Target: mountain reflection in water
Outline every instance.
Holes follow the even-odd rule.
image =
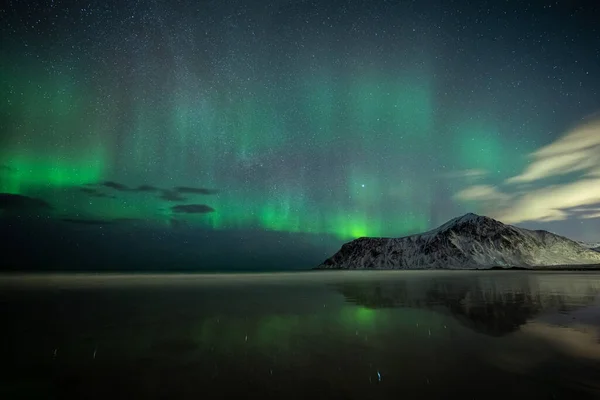
[[[8,368],[0,383],[0,398],[104,398],[114,396],[141,398],[239,397],[284,398],[442,398],[450,394],[470,398],[503,398],[516,395],[534,398],[593,398],[599,395],[600,357],[600,274],[588,273],[417,271],[334,272],[285,274],[211,275],[121,275],[103,276],[69,275],[7,276],[0,278],[0,310],[6,321],[0,340],[11,345],[0,348],[0,355]]]
[[[347,282],[334,285],[346,298],[350,302],[373,309],[395,307],[425,308],[452,315],[466,326],[478,332],[495,336],[502,336],[517,330],[528,321],[541,313],[548,312],[564,313],[592,304],[600,291],[600,280],[594,279],[563,283],[556,275],[534,275],[526,279],[522,277],[528,273],[513,273],[508,276],[466,276],[411,280],[399,280],[364,282]]]

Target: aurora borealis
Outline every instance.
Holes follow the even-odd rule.
[[[198,237],[186,230],[186,241],[211,240],[211,232],[222,241],[239,231],[307,235],[318,243],[338,243],[362,236],[399,236],[424,231],[466,211],[490,214],[584,240],[600,240],[599,143],[585,140],[600,132],[593,124],[589,134],[566,136],[600,110],[600,36],[597,6],[578,1],[482,2],[475,6],[465,1],[229,1],[89,1],[81,3],[54,1],[10,1],[0,9],[2,44],[0,51],[0,192],[44,201],[50,207],[44,211],[3,207],[3,216],[79,223],[93,229],[110,229],[107,225],[137,223],[173,238],[175,229],[198,229]],[[561,137],[574,137],[583,146],[569,171],[581,174],[542,174],[528,181],[522,179],[539,150],[560,142]],[[588,195],[542,207],[527,197],[530,189],[541,199],[555,196],[558,191],[589,191]]]

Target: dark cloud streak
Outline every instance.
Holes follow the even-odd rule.
[[[22,195],[6,193],[0,193],[0,210],[20,211],[35,210],[49,210],[53,208],[49,203],[45,201],[40,199]]]
[[[146,192],[156,192],[162,189],[159,188],[151,185],[143,184],[134,189],[132,189],[133,191],[145,193]]]
[[[159,198],[166,201],[176,202],[179,201],[183,201],[187,200],[187,199],[176,192],[167,190],[163,190]]]
[[[105,187],[113,189],[119,191],[130,191],[131,189],[127,186],[123,184],[117,182],[111,181],[106,181],[101,184],[101,185]]]
[[[97,219],[75,218],[62,218],[60,221],[74,224],[89,225],[104,225],[127,224],[133,224],[144,221],[144,220],[136,218],[126,218],[104,219]]]
[[[217,190],[213,189],[202,188],[188,187],[182,186],[184,187],[176,187],[175,186],[174,191],[178,193],[189,194],[194,194],[211,195],[216,194],[219,192]]]
[[[79,191],[88,195],[92,197],[103,198],[116,198],[116,196],[107,194],[99,191],[98,189],[87,187],[81,187],[83,188],[79,188]]]
[[[108,225],[112,224],[112,221],[105,220],[89,219],[84,219],[66,218],[62,218],[61,221],[63,222],[75,224],[88,225]]]
[[[200,204],[189,204],[185,205],[178,205],[171,207],[171,210],[176,213],[197,214],[203,214],[210,213],[216,211],[211,207],[206,205]]]

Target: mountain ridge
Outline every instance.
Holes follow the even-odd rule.
[[[600,249],[600,242],[592,242],[576,241],[576,242],[584,247],[597,251],[599,251]]]
[[[502,267],[533,267],[583,265],[600,265],[600,254],[585,247],[573,240],[544,230],[529,230],[505,224],[492,218],[472,213],[468,213],[450,220],[438,227],[423,233],[397,238],[359,238],[344,244],[338,252],[324,261],[317,269],[463,269]]]

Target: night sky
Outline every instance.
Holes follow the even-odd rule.
[[[600,11],[595,1],[429,1],[292,1],[91,0],[85,1],[6,1],[0,10],[0,214],[1,234],[14,266],[117,268],[241,268],[310,268],[336,250],[341,243],[362,236],[400,236],[425,231],[465,212],[476,212],[528,228],[545,229],[580,240],[600,240]]]

